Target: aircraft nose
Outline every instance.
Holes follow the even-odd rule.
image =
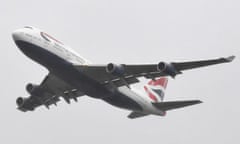
[[[12,38],[13,36],[14,41],[21,40],[22,39],[23,31],[21,29],[17,29],[19,30],[15,30],[12,34]]]

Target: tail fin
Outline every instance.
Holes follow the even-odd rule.
[[[148,84],[147,83],[144,87],[145,92],[146,92],[153,102],[156,102],[163,101],[165,93],[165,90],[167,86],[168,80],[166,77],[161,77],[161,78],[154,80],[149,81]]]

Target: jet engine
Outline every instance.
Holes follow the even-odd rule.
[[[169,75],[174,78],[174,77],[181,72],[177,71],[173,65],[168,63],[162,62],[160,62],[159,64],[158,62],[157,69],[159,72],[164,72],[164,73]]]
[[[125,70],[124,71],[124,66],[123,65],[119,65],[111,63],[109,63],[106,68],[106,71],[111,74],[114,75],[118,75],[119,76],[124,74]]]
[[[27,98],[19,97],[16,99],[16,105],[17,103],[18,107],[22,107],[25,103],[27,100]]]
[[[31,107],[29,104],[29,98],[18,97],[16,100],[16,104],[17,104],[19,110],[24,112],[29,111],[33,111],[34,109],[34,107]]]
[[[37,85],[29,83],[28,85],[27,83],[26,90],[31,94],[40,86],[38,85]]]

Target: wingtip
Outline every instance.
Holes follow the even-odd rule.
[[[197,104],[200,104],[204,102],[200,100],[197,100]]]
[[[224,59],[228,62],[232,62],[235,58],[237,56],[231,55],[233,56],[230,56]]]
[[[204,103],[200,100],[192,100],[192,102],[191,100],[192,104],[199,104]]]

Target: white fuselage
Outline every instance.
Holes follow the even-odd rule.
[[[59,78],[63,79],[67,83],[71,83],[69,84],[74,85],[82,91],[87,95],[97,98],[102,98],[96,95],[108,95],[113,97],[108,99],[102,99],[105,101],[113,105],[133,111],[138,111],[142,113],[148,114],[165,115],[165,112],[155,108],[152,104],[153,101],[147,96],[136,91],[126,86],[118,87],[114,93],[109,92],[105,87],[101,86],[96,83],[89,80],[79,73],[83,79],[77,79],[73,77],[68,79],[68,76],[75,75],[79,74],[74,70],[68,72],[69,64],[73,66],[80,65],[87,65],[91,63],[82,57],[68,46],[66,46],[62,43],[46,33],[38,29],[30,27],[24,27],[26,28],[19,29],[13,32],[13,38],[15,42],[16,42],[18,46],[26,55],[44,66],[48,68],[48,70],[56,74]],[[52,62],[51,58],[48,58],[48,55],[54,55],[54,57],[58,57],[60,59],[64,61],[60,63],[56,60],[56,62]],[[30,50],[29,47],[27,51],[23,48],[27,44],[31,45],[31,49],[43,49],[40,51]],[[133,105],[137,105],[141,109],[133,107]],[[42,53],[42,51],[50,53],[48,54]],[[22,42],[24,44],[18,44],[18,42]],[[118,96],[122,98],[117,99]],[[97,89],[94,91],[91,89]]]

